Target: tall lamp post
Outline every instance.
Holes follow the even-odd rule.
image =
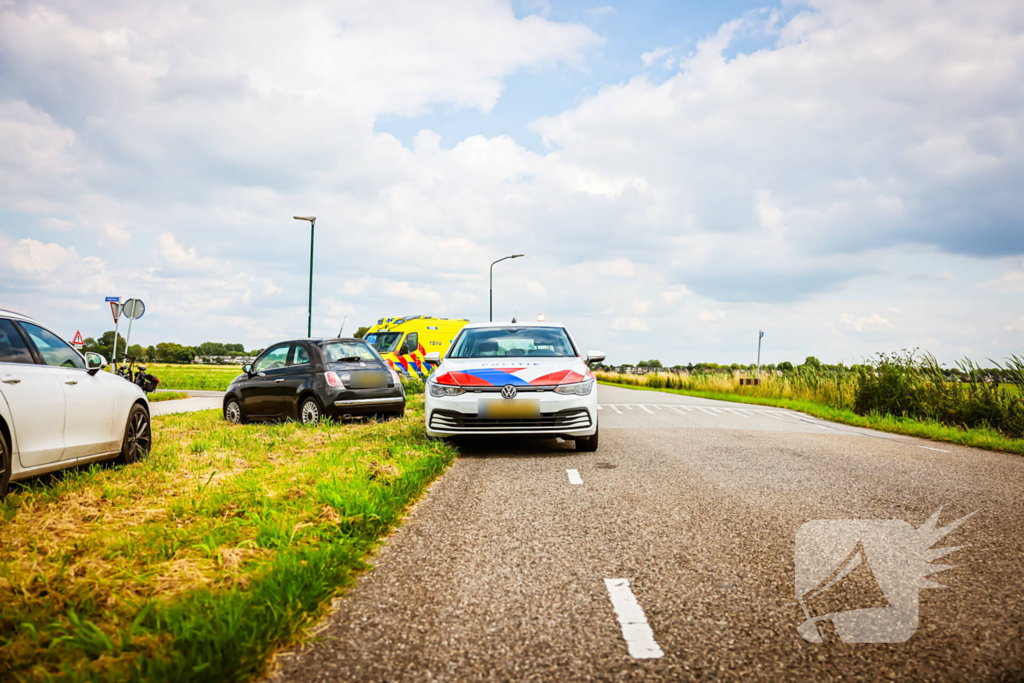
[[[308,319],[307,332],[307,336],[311,338],[311,321],[312,299],[313,273],[314,236],[315,232],[315,226],[316,216],[305,217],[295,216],[293,218],[297,220],[302,220],[309,221],[311,225],[311,237],[310,260],[309,289]]]
[[[508,259],[512,259],[522,257],[524,254],[517,254],[504,257],[491,263],[490,268],[490,307],[489,320],[493,323],[493,267],[495,264]]]

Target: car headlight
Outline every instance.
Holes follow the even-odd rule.
[[[464,390],[460,387],[456,386],[446,386],[431,382],[428,383],[430,394],[435,397],[455,396],[463,394]]]
[[[595,381],[593,378],[579,383],[563,385],[556,387],[554,391],[559,394],[566,395],[577,395],[582,396],[591,394]]]

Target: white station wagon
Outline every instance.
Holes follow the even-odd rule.
[[[99,372],[108,364],[100,354],[88,353],[84,356],[51,331],[29,317],[0,309],[0,469],[0,498],[6,495],[10,481],[24,479],[55,470],[91,462],[112,459],[125,464],[134,462],[152,446],[149,405],[143,389],[109,372]]]

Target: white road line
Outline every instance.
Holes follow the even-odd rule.
[[[766,416],[776,420],[785,421],[783,418],[771,412],[763,412],[762,414]]]
[[[742,413],[742,412],[735,410],[729,409],[725,409],[729,412],[745,418],[749,419],[750,416]]]
[[[582,485],[583,481],[579,474],[578,470],[574,469],[567,469],[568,478],[571,485]]]
[[[919,448],[935,451],[947,453],[952,452],[950,451],[936,448],[921,446],[915,444],[911,444]]]
[[[644,613],[635,596],[629,587],[629,581],[625,579],[605,579],[605,584],[630,654],[634,659],[661,658],[664,654],[654,639],[652,631],[647,621]]]
[[[633,406],[629,404],[624,404],[624,406],[627,410],[631,410]]]
[[[668,407],[674,410],[680,414],[681,414],[685,415],[689,413],[685,412],[684,412],[677,407],[675,406],[670,406]]]
[[[598,410],[603,410],[603,406],[602,405],[598,405]]]
[[[660,410],[661,409],[664,407],[660,405],[658,405],[653,406]]]
[[[645,411],[649,414],[653,414],[653,411],[652,411],[645,406],[643,405],[641,405],[637,406]]]
[[[615,405],[609,405],[616,413],[621,415],[622,413],[622,411]]]
[[[696,406],[697,409],[702,411],[712,416],[718,416],[718,414],[716,413],[711,412],[708,410],[702,407],[698,406]]]

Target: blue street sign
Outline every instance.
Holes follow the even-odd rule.
[[[115,302],[119,303],[120,299],[120,297],[106,297],[104,302]]]

